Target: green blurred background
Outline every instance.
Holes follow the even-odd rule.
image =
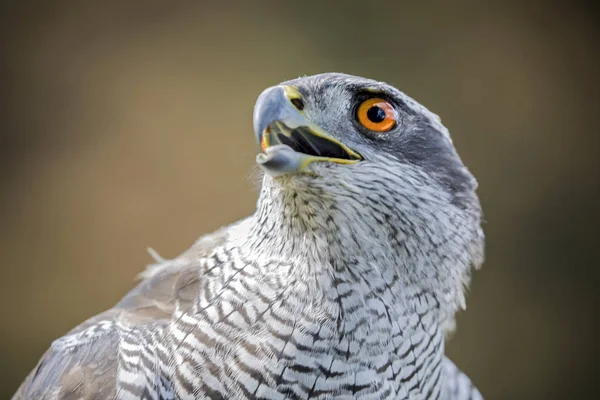
[[[486,216],[487,262],[474,278],[466,312],[459,314],[458,330],[448,345],[449,355],[469,374],[488,399],[541,399],[590,398],[597,390],[598,349],[594,326],[598,315],[600,166],[598,22],[591,5],[543,1],[461,2],[344,1],[249,2],[151,1],[3,1],[0,10],[0,251],[3,269],[0,284],[0,399],[8,398],[53,339],[91,315],[110,307],[133,285],[133,279],[151,260],[145,249],[149,245],[166,257],[176,256],[201,235],[253,212],[258,184],[253,174],[256,149],[251,124],[253,101],[263,88],[300,75],[334,71],[363,75],[392,83],[439,114],[452,133],[460,155],[480,181],[480,195]]]

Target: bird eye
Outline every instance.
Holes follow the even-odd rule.
[[[394,107],[387,101],[381,98],[371,98],[362,102],[358,107],[356,113],[356,117],[361,125],[370,130],[376,132],[387,132],[394,128],[398,119],[397,113]]]

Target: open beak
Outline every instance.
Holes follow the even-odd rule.
[[[254,109],[254,127],[256,138],[264,153],[260,153],[257,157],[257,163],[267,172],[274,176],[290,173],[300,172],[310,163],[316,161],[331,162],[341,164],[353,164],[363,160],[362,156],[337,140],[328,135],[305,118],[302,111],[303,105],[300,93],[293,86],[276,86],[266,90],[259,96]]]

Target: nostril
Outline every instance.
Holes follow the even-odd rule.
[[[291,103],[300,111],[302,111],[304,108],[304,103],[301,99],[297,98],[293,98],[295,99],[291,99]]]

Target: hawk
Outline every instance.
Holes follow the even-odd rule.
[[[472,269],[482,264],[484,239],[475,180],[460,159],[440,118],[394,87],[378,81],[337,73],[329,73],[295,79],[264,90],[254,107],[254,132],[262,150],[255,160],[264,174],[255,214],[199,239],[193,246],[175,259],[157,262],[143,273],[141,282],[114,307],[86,321],[53,343],[16,393],[14,399],[432,399],[455,400],[482,399],[468,378],[444,354],[446,334],[453,329],[455,311],[463,307]]]

